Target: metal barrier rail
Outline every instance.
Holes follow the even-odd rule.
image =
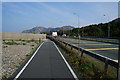
[[[66,45],[70,46],[72,50],[72,48],[74,48],[78,50],[78,48],[81,52],[93,57],[94,58],[99,60],[105,63],[105,71],[107,72],[108,65],[110,65],[118,69],[118,62],[114,61],[114,60],[109,58],[95,53],[91,51],[86,50],[77,46],[75,46],[67,42],[63,41],[60,40],[53,37],[47,36],[47,38],[51,39],[51,40],[60,42],[65,44]]]

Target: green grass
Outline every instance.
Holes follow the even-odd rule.
[[[13,45],[20,45],[20,43],[17,43],[13,41],[11,42],[4,42],[4,44]]]
[[[84,53],[82,58],[80,57],[81,53],[78,54],[78,51],[75,49],[72,50],[72,52],[69,46],[65,47],[65,45],[61,43],[56,42],[56,44],[58,44],[60,48],[60,49],[65,56],[66,56],[68,60],[73,66],[77,71],[81,77],[82,76],[84,79],[85,80],[96,80],[103,79],[112,80],[116,79],[117,75],[117,71],[116,68],[114,68],[110,66],[108,67],[108,71],[106,75],[104,72],[104,68],[105,64],[102,62],[89,56],[85,54]]]

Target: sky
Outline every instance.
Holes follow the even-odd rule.
[[[76,27],[78,27],[78,15],[79,17],[79,26],[82,27],[93,24],[105,23],[112,20],[116,19],[118,16],[118,3],[116,2],[3,2],[2,5],[2,32],[20,33],[24,30],[34,28],[32,27],[41,26],[48,28],[52,28],[64,26],[69,25]],[[75,12],[76,14],[76,15],[74,14]],[[107,16],[102,16],[105,15]]]

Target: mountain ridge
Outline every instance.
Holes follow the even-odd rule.
[[[39,34],[43,32],[50,32],[64,30],[71,30],[75,27],[71,26],[66,26],[55,28],[47,28],[40,26],[36,26],[38,27],[34,27],[34,28],[22,31],[22,33],[34,33]]]

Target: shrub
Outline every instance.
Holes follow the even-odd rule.
[[[30,45],[33,46],[35,45]]]
[[[7,46],[2,47],[5,48],[9,46]]]
[[[33,39],[30,41],[34,42],[36,40]]]
[[[22,39],[19,39],[19,41],[22,41]]]
[[[27,40],[23,40],[21,41],[25,41]]]
[[[39,42],[37,40],[33,41],[37,44],[39,44]]]
[[[26,43],[23,43],[23,45],[26,45]]]

